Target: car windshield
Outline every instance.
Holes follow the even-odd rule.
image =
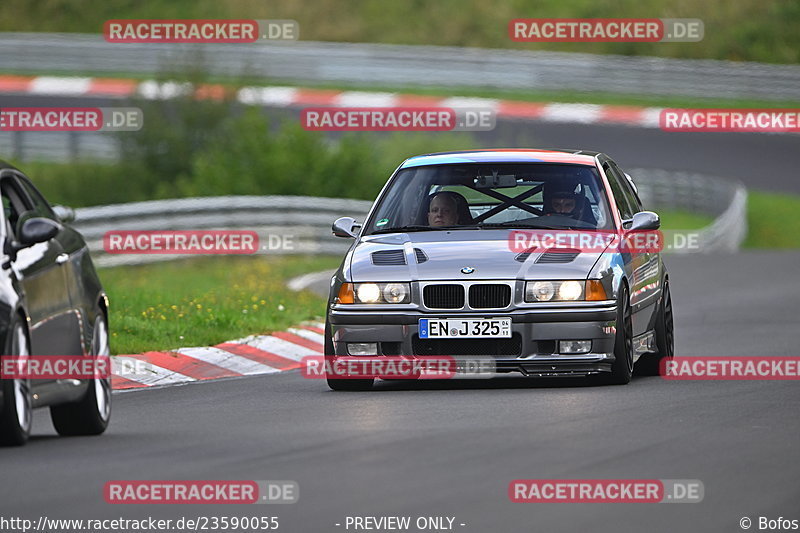
[[[367,224],[367,234],[385,233],[399,231],[428,231],[440,229],[485,229],[508,228],[557,229],[608,229],[613,227],[602,184],[595,168],[587,165],[539,163],[511,164],[482,164],[474,163],[415,167],[401,170],[379,200],[379,204]]]

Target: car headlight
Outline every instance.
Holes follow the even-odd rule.
[[[393,283],[343,283],[340,288],[338,296],[335,303],[344,304],[362,303],[373,304],[388,304],[410,303],[410,284],[406,283]]]
[[[527,281],[525,287],[525,301],[530,303],[537,302],[560,301],[601,301],[609,299],[601,280],[589,280],[587,281],[569,280],[563,281]]]
[[[574,301],[583,300],[585,281],[568,280],[566,281],[534,281],[526,283],[525,294],[525,302],[531,302],[564,301]]]

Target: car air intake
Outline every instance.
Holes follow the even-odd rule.
[[[471,308],[476,309],[505,308],[510,304],[511,296],[511,286],[503,284],[481,284],[479,285],[472,285],[469,290],[469,303]]]
[[[463,307],[465,302],[464,289],[461,285],[445,284],[440,285],[429,285],[424,287],[423,292],[423,297],[425,306],[432,309],[459,309]]]
[[[371,255],[373,265],[379,266],[406,265],[405,254],[404,249],[398,249],[396,250],[384,250],[373,252]]]
[[[417,263],[423,263],[429,260],[428,259],[428,258],[424,251],[418,248],[415,248],[414,251],[415,251],[416,259]]]
[[[569,263],[575,260],[576,257],[580,254],[580,250],[568,249],[564,249],[557,251],[548,251],[541,255],[536,261],[536,263],[557,264]]]

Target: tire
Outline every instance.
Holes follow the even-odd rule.
[[[326,375],[327,384],[332,391],[366,391],[371,389],[375,379],[336,379]],[[335,354],[333,342],[329,332],[329,328],[326,323],[325,332],[325,355],[326,362],[332,362],[335,358]]]
[[[633,345],[632,312],[627,287],[623,286],[621,289],[617,307],[617,318],[616,335],[614,349],[615,360],[612,366],[612,370],[610,375],[604,376],[608,384],[624,385],[630,383],[633,372]]]
[[[30,385],[30,379],[8,379],[1,382],[3,399],[3,407],[0,413],[0,444],[11,446],[19,446],[25,444],[29,438],[32,422],[32,405]],[[30,354],[30,345],[26,329],[18,317],[12,324],[7,347],[4,354],[25,356]]]
[[[110,419],[111,409],[111,376],[101,378],[91,379],[87,392],[83,399],[77,402],[54,406],[50,407],[51,419],[56,430],[61,436],[95,435],[102,434],[106,429]],[[109,357],[108,330],[105,315],[101,312],[95,322],[92,335],[91,355]]]
[[[661,304],[656,318],[655,327],[656,352],[643,355],[637,363],[636,368],[637,375],[656,376],[660,375],[660,368],[661,362],[665,359],[669,360],[673,358],[674,354],[674,330],[672,306],[669,282],[665,280]]]

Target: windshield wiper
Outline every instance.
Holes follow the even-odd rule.
[[[406,226],[402,226],[389,228],[383,228],[376,230],[371,233],[372,235],[376,234],[389,233],[405,232],[426,231],[437,230],[441,228],[437,227],[433,227],[425,225],[410,225]]]

